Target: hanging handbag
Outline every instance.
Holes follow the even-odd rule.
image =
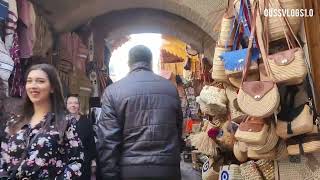
[[[248,69],[250,65],[251,50],[253,42],[253,38],[255,34],[255,26],[257,14],[257,2],[254,5],[254,12],[253,19],[251,37],[250,35],[248,50],[246,58],[246,65],[243,71],[242,83],[237,97],[237,101],[240,108],[243,112],[251,116],[258,117],[267,117],[274,113],[279,106],[280,100],[278,89],[275,83],[271,81],[255,81],[245,82],[248,74]]]
[[[211,107],[208,109],[214,110],[210,112],[212,113],[210,114],[226,114],[227,108],[227,98],[225,93],[225,89],[217,88],[219,87],[205,85],[201,91],[200,94],[200,99],[206,104],[204,105]]]
[[[289,49],[287,50],[278,52],[274,54],[269,55],[269,34],[268,30],[269,30],[267,21],[270,17],[265,17],[264,28],[264,32],[262,31],[265,37],[265,46],[266,59],[267,63],[265,63],[266,67],[266,72],[271,79],[276,83],[289,84],[300,84],[305,78],[307,73],[307,69],[304,57],[304,53],[303,49],[296,36],[292,29],[287,17],[285,16],[282,18],[278,18],[278,23],[282,25],[282,27]],[[289,38],[293,36],[295,40],[299,47],[294,47],[294,42]],[[282,10],[281,5],[277,1],[278,8]],[[285,28],[289,29],[289,31],[286,31]]]
[[[221,54],[225,52],[230,51],[230,48],[226,47],[217,46],[216,45],[213,59],[212,68],[212,79],[213,79],[218,82],[224,82],[228,80],[228,79],[225,73],[224,64],[220,57]]]
[[[248,144],[248,149],[250,149],[258,153],[268,153],[268,152],[273,150],[276,146],[278,142],[279,138],[279,136],[275,133],[276,131],[275,126],[273,122],[272,121],[269,130],[267,134],[266,143],[263,145],[256,145]]]
[[[230,115],[231,120],[239,123],[247,116],[242,112],[241,111],[236,103],[237,93],[237,89],[229,85],[229,86],[226,87],[226,94],[229,102],[228,104],[228,108]]]
[[[235,134],[235,138],[240,141],[252,144],[260,145],[264,145],[266,142],[269,127],[270,126],[266,124],[264,119],[251,117],[247,117],[243,122],[241,122]]]
[[[239,36],[239,32],[241,27],[244,27],[245,31],[245,32],[249,32],[246,15],[245,13],[250,11],[248,9],[249,4],[248,4],[244,2],[246,0],[241,0],[240,13],[239,11],[238,19],[238,23],[236,29],[235,38],[234,36],[233,42],[232,51],[228,52],[226,52],[221,55],[220,56],[224,64],[224,67],[226,75],[231,76],[237,76],[241,74],[245,65],[245,61],[247,50],[247,48],[236,50]],[[250,60],[251,61],[249,71],[257,71],[258,69],[258,65],[257,61],[259,58],[260,53],[258,48],[253,48]],[[235,20],[232,27],[233,30],[235,24]]]
[[[293,137],[286,140],[288,153],[290,155],[297,155],[301,154],[308,153],[320,152],[320,136],[318,124],[313,126],[313,131],[310,133],[308,133]]]
[[[214,160],[208,157],[205,157],[206,160],[205,161],[202,168],[202,180],[209,180],[218,179],[219,177],[219,172],[216,171],[213,166],[215,164]]]

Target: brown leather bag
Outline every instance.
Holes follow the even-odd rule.
[[[245,121],[241,122],[235,134],[235,138],[240,141],[252,144],[257,144],[261,145],[265,144],[267,138],[267,134],[269,127],[270,126],[266,124],[264,119],[260,118],[251,117],[247,117]]]

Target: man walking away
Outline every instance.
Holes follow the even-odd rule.
[[[179,96],[175,87],[171,82],[157,75],[152,72],[152,53],[146,46],[139,45],[132,48],[129,52],[129,64],[130,72],[126,77],[106,88],[102,101],[102,110],[100,118],[97,123],[97,143],[98,157],[101,167],[102,176],[104,180],[180,180],[180,141],[182,130],[182,114]]]

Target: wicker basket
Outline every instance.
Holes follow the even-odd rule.
[[[212,78],[216,81],[220,82],[224,82],[228,81],[227,77],[225,73],[224,64],[220,57],[219,56],[225,52],[230,51],[230,48],[228,48],[220,47],[216,46],[213,60],[212,73]]]

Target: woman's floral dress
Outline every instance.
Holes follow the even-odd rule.
[[[76,123],[71,116],[67,116],[66,120],[69,122],[65,133],[63,139],[59,141],[59,132],[55,130],[54,125],[50,125],[49,131],[40,131],[41,123],[32,128],[30,125],[26,125],[19,131],[15,134],[8,137],[5,142],[1,142],[1,153],[0,170],[5,171],[9,173],[13,170],[15,166],[19,165],[20,160],[26,146],[27,142],[26,142],[29,137],[33,137],[38,133],[39,133],[34,139],[26,156],[21,162],[21,163],[17,170],[16,177],[18,179],[58,179],[56,180],[65,179],[75,179],[81,176],[81,172],[80,170],[84,157],[82,144],[75,130],[75,125]],[[48,116],[47,114],[42,122],[44,122]]]

